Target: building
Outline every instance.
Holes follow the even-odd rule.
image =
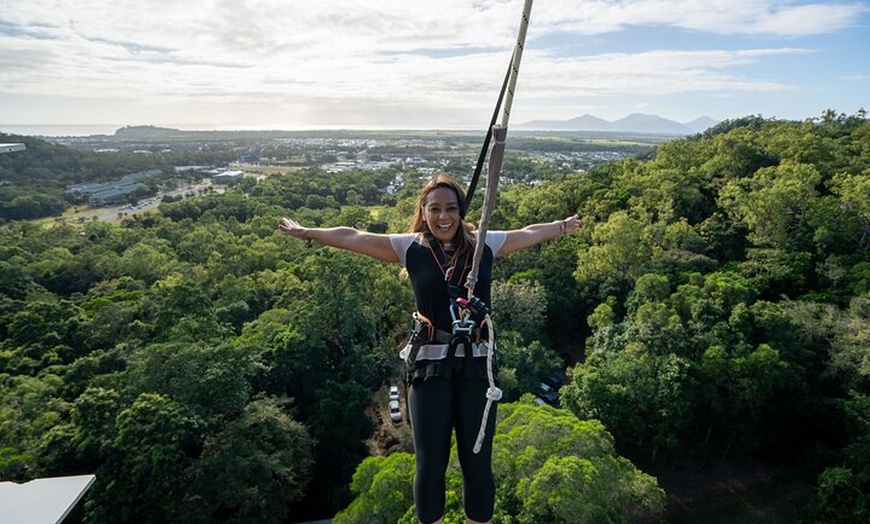
[[[211,168],[210,166],[194,165],[186,165],[184,166],[174,166],[175,173],[178,174],[195,173],[199,173],[199,174],[208,172]]]
[[[259,160],[260,156],[257,152],[252,151],[248,151],[238,156],[238,163],[254,163]]]
[[[162,175],[161,170],[148,170],[127,175],[116,181],[104,183],[84,184],[69,185],[66,189],[70,192],[89,196],[89,205],[92,207],[100,207],[124,200],[127,196],[139,191],[143,191],[149,188],[141,182],[145,179]]]
[[[141,190],[144,191],[149,188],[141,183],[135,183],[106,189],[93,193],[89,197],[89,207],[101,207],[125,200],[127,196]]]
[[[220,184],[226,184],[237,181],[241,180],[244,176],[244,171],[224,171],[214,174],[212,178],[213,183]]]

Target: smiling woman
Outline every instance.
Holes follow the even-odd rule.
[[[465,193],[457,181],[439,174],[428,181],[420,192],[409,232],[404,234],[378,234],[346,227],[326,228],[308,228],[289,218],[284,218],[277,228],[293,236],[367,255],[386,262],[401,263],[407,271],[414,292],[417,310],[413,316],[414,335],[402,353],[406,366],[407,406],[415,443],[416,465],[414,491],[418,520],[427,523],[441,522],[445,502],[445,475],[451,447],[451,434],[454,430],[466,488],[465,511],[469,522],[488,522],[492,518],[495,488],[491,462],[496,413],[495,405],[489,406],[487,356],[494,350],[488,316],[471,306],[469,290],[462,286],[472,269],[472,259],[478,239],[485,244],[473,295],[485,309],[491,300],[492,263],[495,258],[575,230],[579,224],[577,214],[554,222],[534,224],[518,230],[488,232],[482,241],[472,224],[465,221]],[[392,419],[397,423],[401,416],[397,400],[391,400]],[[485,423],[485,434],[478,438],[482,419]]]

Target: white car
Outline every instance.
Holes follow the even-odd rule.
[[[399,391],[397,386],[391,386],[389,392],[389,400],[394,401],[398,401],[399,397]]]
[[[396,423],[401,422],[402,418],[398,400],[391,400],[389,403],[390,417],[393,422]]]

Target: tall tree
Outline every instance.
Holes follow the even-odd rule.
[[[186,509],[178,522],[191,523],[201,522],[280,524],[288,520],[291,505],[304,499],[314,463],[314,441],[304,426],[286,414],[283,402],[271,397],[257,398],[247,405],[239,417],[231,420],[219,431],[206,439],[201,456],[183,475],[188,484],[183,505]]]

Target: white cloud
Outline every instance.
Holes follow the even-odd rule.
[[[0,95],[84,97],[90,99],[136,100],[140,107],[167,107],[176,102],[199,110],[203,118],[232,106],[254,113],[291,115],[314,119],[316,114],[357,114],[365,109],[407,115],[471,117],[489,112],[515,40],[523,0],[380,0],[372,3],[355,0],[190,0],[183,2],[140,0],[136,2],[58,0],[34,2],[0,0],[0,49]],[[565,50],[546,47],[588,35],[624,31],[636,26],[675,28],[719,35],[792,37],[832,32],[853,25],[867,10],[867,4],[806,2],[787,0],[641,0],[633,1],[539,0],[535,6],[518,91],[543,107],[547,98],[568,99],[614,93],[659,95],[684,92],[783,91],[793,88],[779,81],[738,73],[742,67],[789,55],[808,55],[812,50],[780,46],[778,41],[750,42],[751,48],[689,51],[651,49],[637,53],[607,53],[566,57]]]
[[[532,91],[538,96],[573,96],[615,93],[627,93],[657,95],[702,91],[781,91],[790,89],[788,85],[763,79],[752,79],[722,72],[736,66],[751,64],[769,57],[779,55],[806,54],[808,50],[784,48],[742,51],[654,51],[631,54],[610,54],[571,59],[552,60],[546,57],[534,56],[524,72],[529,74],[524,79],[524,90]]]
[[[740,35],[790,37],[832,33],[855,24],[859,18],[870,10],[866,4],[852,1],[838,2],[816,2],[802,5],[790,0],[638,0],[634,1],[585,0],[576,2],[543,2],[535,11],[535,22],[549,29],[588,34],[618,31],[630,26],[650,26],[671,27],[723,35]],[[575,3],[577,8],[564,9]]]

